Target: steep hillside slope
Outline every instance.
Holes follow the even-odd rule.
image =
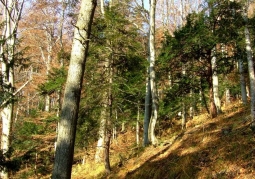
[[[115,179],[125,178],[129,179],[134,178],[166,179],[179,178],[183,179],[206,178],[235,178],[250,179],[255,178],[255,141],[254,134],[249,127],[249,108],[236,104],[223,109],[223,114],[215,119],[210,119],[206,114],[199,116],[188,122],[188,128],[184,131],[177,132],[176,129],[169,129],[167,134],[162,137],[160,146],[156,147],[150,146],[142,151],[134,147],[123,147],[123,150],[114,151],[114,144],[112,150],[113,166],[113,170],[111,174],[107,176],[103,174],[103,167],[87,164],[74,166],[73,175],[73,179],[92,178],[117,178]],[[116,156],[125,154],[129,154],[123,160],[120,166],[118,165]],[[134,134],[129,134],[131,140]],[[97,173],[94,176],[93,172]],[[120,142],[118,146],[122,145]]]

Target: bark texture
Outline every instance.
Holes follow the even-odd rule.
[[[143,128],[144,128],[143,135],[143,145],[144,147],[148,145],[149,145],[149,128],[151,112],[151,103],[150,105],[151,93],[150,84],[149,75],[146,80],[146,88],[145,105],[144,121]],[[149,72],[149,69],[148,70]]]
[[[217,67],[217,59],[215,55],[215,47],[212,51],[212,57],[211,61],[212,67],[212,77],[213,87],[214,101],[217,111],[218,114],[221,113],[221,102],[219,96],[219,84],[218,80]]]
[[[73,42],[71,54],[70,64],[68,74],[64,96],[63,103],[60,116],[59,128],[57,140],[57,144],[55,157],[54,166],[52,177],[54,179],[67,179],[71,178],[71,173],[73,158],[75,137],[77,120],[78,116],[80,97],[83,78],[85,67],[86,60],[88,49],[90,32],[95,9],[96,7],[96,0],[82,0],[80,10],[75,29]]]
[[[247,98],[246,87],[246,83],[243,70],[243,62],[240,58],[238,61],[238,65],[240,77],[241,94],[242,100],[242,102],[245,106],[247,103]]]
[[[248,27],[248,22],[247,11],[249,4],[249,0],[246,7],[245,6],[243,17],[246,24],[245,25],[244,33],[245,33],[246,52],[247,54],[248,68],[250,83],[250,95],[251,101],[250,99],[251,105],[251,126],[254,131],[255,129],[255,77],[253,59],[250,36],[250,33]]]
[[[210,109],[210,115],[212,119],[216,117],[217,117],[217,110],[214,100],[213,82],[213,78],[212,80],[213,74],[212,69],[211,62],[209,63],[210,65],[208,68],[208,79],[207,79],[209,87],[209,93]]]
[[[14,60],[17,37],[17,30],[20,19],[21,14],[23,7],[23,1],[9,0],[11,1],[1,1],[2,18],[3,27],[0,39],[1,41],[0,49],[1,75],[3,86],[4,93],[2,97],[3,97],[3,101],[0,101],[0,107],[4,107],[1,111],[2,128],[1,141],[1,150],[3,156],[9,151],[11,143],[11,137],[13,117],[13,111],[14,107],[13,100],[13,96],[15,95],[14,90]],[[0,178],[4,179],[8,179],[8,171],[6,167],[1,168],[1,174]]]
[[[151,0],[150,11],[150,32],[149,36],[150,54],[150,83],[151,87],[152,103],[152,112],[150,124],[150,132],[151,142],[153,145],[157,145],[158,143],[158,141],[155,134],[155,127],[158,116],[158,100],[156,84],[155,65],[155,22],[155,14],[156,4],[156,0]]]
[[[251,47],[250,36],[249,30],[246,24],[245,29],[245,33],[246,51],[247,55],[248,67],[250,81],[250,85],[251,105],[251,113],[252,127],[254,127],[255,129],[255,86],[254,67],[253,63]]]

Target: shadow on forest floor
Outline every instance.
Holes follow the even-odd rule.
[[[176,137],[174,137],[170,140],[166,139],[160,146],[156,147],[150,146],[138,157],[133,158],[129,160],[122,166],[113,168],[113,172],[105,178],[125,178],[130,179],[134,178],[167,179],[181,178],[179,179],[210,178],[250,178],[254,178],[255,162],[255,142],[254,133],[250,130],[247,116],[249,116],[249,110],[245,107],[238,107],[240,108],[227,109],[215,119],[209,119],[205,117],[199,119],[195,118],[190,122],[192,127],[189,128]]]

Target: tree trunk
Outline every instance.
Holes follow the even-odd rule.
[[[96,0],[82,0],[80,10],[75,28],[72,48],[69,68],[65,90],[64,95],[63,103],[60,116],[59,128],[57,140],[57,145],[53,170],[52,179],[67,179],[71,178],[71,174],[73,158],[75,137],[76,131],[76,127],[79,109],[80,98],[86,60],[88,51],[89,39],[94,13],[96,6]]]
[[[239,57],[238,61],[238,65],[239,69],[240,78],[241,92],[242,102],[245,106],[247,103],[247,96],[246,89],[246,85],[243,69],[243,62]]]
[[[151,112],[151,93],[150,84],[149,75],[146,80],[146,90],[145,103],[145,107],[144,122],[143,129],[144,127],[143,136],[143,145],[144,147],[148,145],[149,145],[149,128]],[[149,69],[148,70],[149,72]]]
[[[109,171],[108,165],[111,165],[106,163],[105,162],[109,161],[104,159],[110,157],[104,155],[109,155],[109,152],[105,151],[107,150],[108,146],[106,146],[108,141],[107,136],[111,134],[108,128],[110,128],[112,127],[108,125],[111,124],[112,110],[112,96],[111,92],[112,84],[112,76],[113,70],[111,66],[111,62],[109,58],[106,58],[105,64],[105,68],[107,76],[107,79],[105,80],[109,85],[109,86],[106,91],[103,92],[104,94],[102,99],[103,103],[103,108],[101,111],[101,119],[99,131],[99,136],[98,143],[96,151],[95,160],[95,162],[99,163],[100,162],[104,162],[106,168],[105,168],[107,173],[109,172],[108,169]]]
[[[209,63],[210,65],[208,68],[208,77],[207,81],[208,80],[209,89],[209,93],[210,109],[210,115],[212,119],[216,117],[217,117],[217,110],[214,100],[213,84],[213,80],[212,79],[213,75],[212,70],[211,62]]]
[[[250,81],[250,85],[251,105],[251,119],[252,123],[251,125],[254,129],[255,127],[255,83],[254,68],[252,56],[251,45],[250,38],[250,34],[247,25],[245,27],[245,33],[246,51],[247,55],[248,67]]]
[[[3,28],[1,36],[1,40],[2,42],[0,48],[0,52],[1,56],[0,59],[1,65],[2,79],[1,80],[3,84],[4,96],[4,105],[0,104],[3,108],[1,111],[2,126],[1,145],[1,151],[3,156],[9,151],[11,142],[11,137],[13,117],[13,112],[14,106],[13,102],[14,90],[14,63],[15,49],[15,45],[17,38],[17,30],[23,6],[24,1],[9,0],[11,1],[1,1],[2,6],[3,24]],[[8,179],[8,171],[6,167],[1,168],[1,179]],[[6,57],[4,60],[4,56]]]
[[[191,101],[190,104],[189,113],[190,119],[193,119],[195,111],[195,104],[196,106],[195,102],[196,103],[193,92],[193,89],[191,89],[190,92],[190,97]]]
[[[100,120],[99,133],[98,132],[99,137],[98,139],[96,151],[95,158],[95,162],[98,163],[103,162],[104,152],[104,148],[105,148],[104,144],[106,133],[107,115],[106,117],[107,110],[107,106],[108,105],[104,104],[101,110]],[[104,100],[106,98],[106,94],[104,95],[103,96]]]
[[[215,48],[213,48],[212,53],[212,57],[211,61],[212,67],[212,76],[213,86],[214,102],[216,106],[217,110],[218,115],[220,112],[221,114],[221,102],[219,98],[219,85],[218,78],[217,69],[217,65],[215,53]]]
[[[45,99],[45,109],[43,109],[47,112],[51,111],[50,110],[51,99],[50,95],[46,94]]]
[[[201,77],[200,82],[200,99],[201,105],[204,105],[208,114],[210,114],[210,111],[208,106],[207,103],[203,89],[202,84],[201,78],[202,79]]]
[[[231,105],[231,101],[230,97],[231,97],[229,88],[227,88],[225,93],[226,97],[226,101],[225,102],[227,107],[230,103]]]
[[[250,89],[251,101],[250,99],[251,105],[251,126],[254,131],[255,129],[255,77],[253,59],[250,36],[250,33],[248,27],[248,21],[247,12],[249,4],[249,0],[246,7],[245,6],[243,17],[246,24],[245,25],[244,33],[245,33],[246,52],[247,54],[248,68],[250,83]]]
[[[137,113],[136,129],[136,143],[138,147],[140,144],[140,142],[139,137],[140,139],[139,135],[140,127],[139,122],[140,114],[140,110],[139,103],[141,102],[138,102]]]
[[[246,85],[246,89],[247,97],[248,98],[252,97],[250,95],[250,89],[248,85]]]
[[[186,105],[184,101],[182,104],[182,129],[183,131],[186,127]]]
[[[110,151],[109,153],[110,147],[111,131],[109,127],[111,126],[107,126],[105,141],[104,157],[104,160],[105,170],[108,175],[111,171],[110,162]]]
[[[153,145],[157,145],[158,143],[158,141],[155,134],[155,129],[156,123],[158,116],[158,98],[157,94],[156,83],[155,66],[155,23],[155,14],[156,4],[156,0],[151,0],[150,9],[150,33],[149,37],[150,53],[150,83],[151,87],[152,105],[152,111],[150,127],[151,142]]]

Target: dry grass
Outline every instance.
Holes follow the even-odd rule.
[[[74,166],[72,178],[77,179],[103,178],[120,179],[125,178],[130,179],[134,178],[136,179],[145,178],[156,179],[171,178],[192,179],[197,178],[201,179],[236,178],[254,178],[255,164],[255,140],[253,132],[249,129],[249,109],[239,104],[234,104],[223,108],[223,113],[213,120],[206,114],[196,116],[193,120],[189,121],[189,125],[185,131],[180,131],[180,126],[176,127],[168,128],[168,133],[165,132],[161,134],[161,144],[157,147],[152,146],[145,148],[142,153],[132,154],[130,144],[135,143],[134,132],[130,131],[118,138],[118,145],[112,145],[112,164],[113,168],[111,175],[104,175],[104,170],[102,166],[98,166],[89,162],[85,166],[78,165]],[[116,164],[117,160],[119,154],[123,155],[127,159],[120,168]]]
[[[174,121],[170,124],[167,124],[167,121],[161,121],[158,132],[160,145],[156,147],[151,146],[144,148],[135,146],[135,129],[128,129],[127,132],[118,136],[117,140],[112,141],[110,153],[111,159],[112,172],[108,175],[104,173],[104,166],[93,162],[95,151],[95,146],[91,146],[90,150],[86,152],[86,161],[83,166],[79,160],[84,156],[85,151],[76,151],[75,160],[78,161],[73,167],[72,174],[72,179],[98,179],[102,178],[117,179],[141,179],[145,178],[152,179],[170,179],[174,178],[187,179],[230,179],[250,179],[255,178],[255,141],[254,134],[249,127],[249,107],[237,103],[223,108],[223,113],[214,119],[210,119],[207,114],[196,116],[188,122],[186,130],[181,131],[180,121]],[[43,137],[38,135],[32,137],[52,141],[53,136]],[[38,178],[50,178],[50,173],[46,176],[35,176]],[[140,135],[142,138],[142,130]],[[48,147],[44,146],[44,150]]]

